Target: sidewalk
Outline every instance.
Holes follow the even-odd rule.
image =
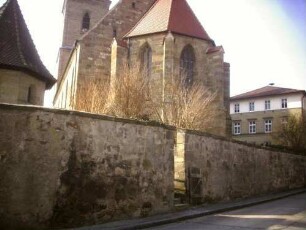
[[[79,228],[72,228],[78,230],[123,230],[142,229],[162,225],[190,219],[204,216],[227,211],[246,207],[271,201],[306,192],[306,188],[302,189],[292,190],[288,192],[284,192],[280,193],[257,197],[238,201],[222,203],[211,205],[199,206],[190,208],[186,210],[153,216],[145,218],[139,219],[125,220],[107,223],[105,224],[85,227]]]

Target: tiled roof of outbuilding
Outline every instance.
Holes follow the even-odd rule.
[[[151,8],[136,25],[125,37],[132,37],[150,34],[170,31],[170,32],[188,36],[206,40],[213,41],[208,35],[186,1],[187,0],[157,0],[155,4]]]
[[[7,2],[3,4],[4,5],[0,7],[0,18],[4,10],[5,9],[8,2]]]
[[[28,73],[45,82],[48,89],[52,87],[56,81],[43,64],[38,54],[23,17],[19,6],[17,0],[8,0],[0,9],[0,68],[14,69],[24,71]]]
[[[301,90],[286,88],[277,87],[273,86],[267,86],[251,91],[238,95],[231,97],[231,101],[254,98],[271,96],[275,96],[287,94],[298,93],[304,93],[305,95],[305,90]]]

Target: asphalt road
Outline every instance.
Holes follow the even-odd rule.
[[[256,229],[262,229],[273,230],[277,229],[296,230],[306,230],[306,193],[301,194],[278,200],[250,207],[218,214],[189,220],[187,221],[151,228],[149,229],[162,230],[198,230],[202,229],[213,230],[233,230]]]

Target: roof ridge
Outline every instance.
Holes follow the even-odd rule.
[[[155,3],[137,23],[124,37],[133,37],[145,35],[152,34],[160,33],[169,31],[173,33],[186,36],[208,41],[214,43],[214,42],[208,35],[203,26],[196,16],[192,9],[186,0],[157,0]]]
[[[170,28],[170,20],[173,13],[173,9],[172,5],[174,0],[169,0],[171,1],[170,6],[170,11],[167,24],[167,31],[168,29],[171,33]]]
[[[204,27],[194,12],[191,7],[186,0],[185,0],[187,4],[187,6],[189,9],[189,10],[193,15],[196,20],[202,28],[203,30],[206,34],[209,39],[210,40],[214,43],[213,39],[210,38],[210,37],[204,28]]]
[[[256,89],[240,94],[236,95],[231,97],[231,100],[238,100],[263,97],[278,95],[290,94],[299,93],[303,92],[304,94],[306,91],[304,90],[303,90],[288,88],[273,86],[270,85],[266,86]]]
[[[24,55],[21,48],[21,45],[20,40],[21,42],[20,35],[19,24],[16,23],[15,25],[15,29],[17,46],[19,51],[18,53],[23,64],[27,66],[26,59],[25,61]],[[22,17],[22,13],[20,9],[19,4],[16,4],[16,7],[13,7],[14,18],[17,20],[21,19],[19,18],[17,13],[16,10],[20,10],[20,11]],[[8,0],[10,1],[12,0]]]

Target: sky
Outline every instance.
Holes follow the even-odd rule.
[[[225,61],[231,64],[231,96],[242,93],[274,83],[275,86],[306,90],[306,0],[187,0],[193,10],[207,32],[217,45],[222,45],[225,50]],[[61,43],[63,24],[62,8],[63,0],[18,0],[25,19],[41,59],[52,74],[57,76],[57,64],[58,50]],[[47,91],[45,98],[45,106],[51,106],[55,89]],[[112,6],[119,1],[112,0]],[[0,0],[1,6],[6,0]]]

